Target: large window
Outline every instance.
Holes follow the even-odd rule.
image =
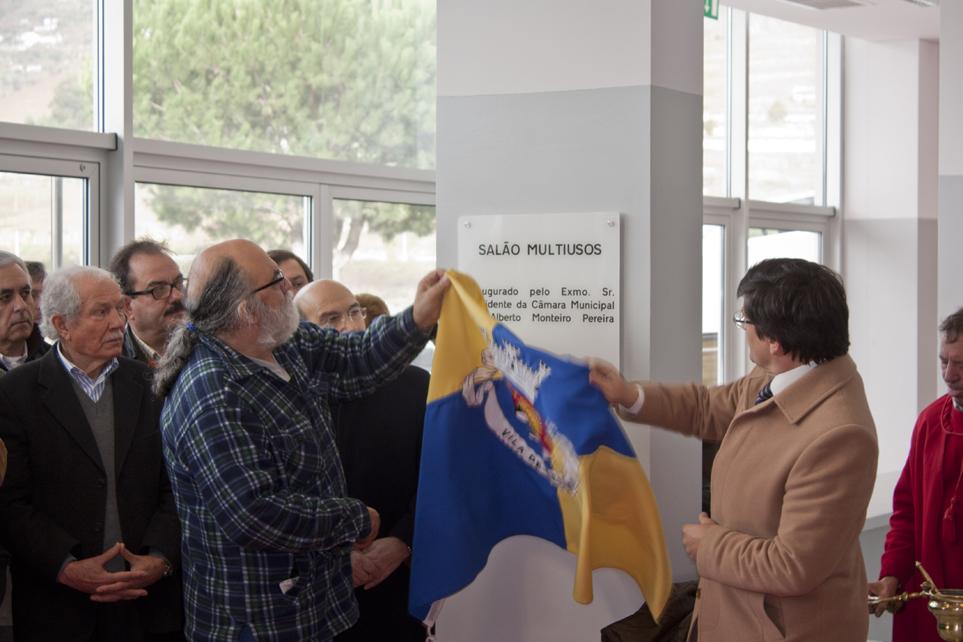
[[[723,375],[721,358],[723,339],[722,329],[725,322],[723,311],[725,307],[723,299],[725,295],[725,252],[724,237],[725,227],[721,225],[703,225],[702,248],[703,263],[702,268],[703,287],[702,306],[702,380],[704,385],[714,385],[720,383]]]
[[[87,192],[86,179],[69,177],[0,172],[0,248],[13,252],[25,260],[42,262],[48,269],[70,264],[81,264],[84,258],[85,222]]]
[[[416,168],[434,168],[435,114],[435,3],[430,0],[395,0],[387,3],[364,0],[290,0],[286,2],[239,2],[235,0],[134,0],[134,134],[140,137],[196,143],[213,146]]]
[[[218,241],[234,238],[250,239],[266,249],[288,249],[308,260],[305,242],[305,232],[311,209],[311,201],[307,197],[251,192],[137,183],[136,189],[136,237],[146,236],[165,243],[171,248],[185,275],[193,258],[205,247]]]
[[[729,14],[723,10],[717,20],[705,19],[704,25],[703,140],[703,194],[723,197],[728,195],[728,179],[727,175],[728,161],[728,97],[726,92],[729,69],[729,52],[727,35],[729,22]]]
[[[799,258],[814,262],[822,261],[821,234],[817,232],[798,230],[789,230],[771,229],[752,227],[749,231],[747,250],[747,265],[751,266],[763,260],[771,258]]]
[[[336,228],[335,237],[334,278],[344,283],[355,293],[365,292],[379,296],[386,302],[392,314],[399,312],[413,302],[417,284],[424,275],[435,266],[435,207],[339,199],[334,201]]]
[[[2,121],[88,130],[94,129],[93,98],[94,45],[95,39],[93,14],[95,6],[94,0],[4,0],[0,5],[0,116]]]
[[[227,0],[5,0],[0,19],[0,244],[55,267],[63,263],[106,264],[116,248],[140,235],[167,241],[185,266],[202,247],[229,237],[248,237],[266,248],[288,248],[303,257],[320,277],[351,273],[363,258],[380,253],[397,268],[387,270],[398,283],[411,272],[401,264],[433,262],[434,224],[435,88],[435,3],[430,0],[293,0],[283,4]],[[360,237],[360,241],[349,263],[342,254]],[[100,199],[101,171],[108,191]],[[343,224],[343,218],[362,221],[356,226]],[[416,281],[404,285],[409,299]]]
[[[749,16],[749,99],[748,118],[749,182],[748,197],[757,200],[822,205],[820,141],[822,128],[821,114],[823,55],[823,33],[815,29],[753,14]]]
[[[830,174],[830,167],[838,167],[841,105],[828,103],[829,95],[838,98],[841,84],[841,38],[837,35],[722,6],[717,20],[704,20],[704,79],[703,146],[704,151],[703,318],[704,381],[713,382],[710,343],[716,341],[716,381],[732,380],[748,370],[744,335],[718,320],[731,318],[736,302],[736,286],[747,269],[764,258],[796,257],[823,262],[835,268],[835,244],[839,223],[830,194],[838,194],[841,177]]]

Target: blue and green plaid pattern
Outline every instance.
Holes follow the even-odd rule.
[[[186,628],[188,640],[235,641],[246,624],[259,641],[286,642],[329,639],[355,622],[357,609],[351,584],[350,543],[370,531],[369,515],[362,501],[345,497],[345,483],[333,435],[328,401],[360,397],[396,374],[420,351],[429,336],[416,329],[410,308],[399,316],[374,323],[367,333],[342,334],[303,323],[292,339],[275,351],[276,358],[292,377],[288,383],[213,337],[203,334],[164,405],[161,424],[165,457],[182,525]]]

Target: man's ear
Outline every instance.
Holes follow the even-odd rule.
[[[65,318],[61,315],[53,315],[51,318],[51,322],[56,330],[58,335],[62,339],[69,337],[69,330]]]
[[[770,354],[774,356],[781,356],[786,354],[782,347],[780,342],[776,340],[772,339],[767,339]]]
[[[253,310],[249,302],[249,299],[246,298],[239,303],[237,308],[239,317],[246,323],[250,325],[255,324],[257,320]]]

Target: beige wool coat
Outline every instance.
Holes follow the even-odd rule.
[[[861,379],[851,358],[844,356],[818,366],[771,399],[755,406],[756,393],[772,378],[759,368],[731,384],[715,387],[642,383],[645,402],[637,415],[621,414],[627,419],[710,440],[722,440],[711,475],[711,517],[717,522],[700,542],[696,563],[701,580],[690,640],[701,642],[767,642],[781,640],[797,642],[866,642],[868,628],[866,575],[858,541],[875,480],[878,452],[876,435]]]

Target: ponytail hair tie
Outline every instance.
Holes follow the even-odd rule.
[[[185,325],[186,329],[191,332],[197,332],[197,329],[193,322],[187,322]]]

